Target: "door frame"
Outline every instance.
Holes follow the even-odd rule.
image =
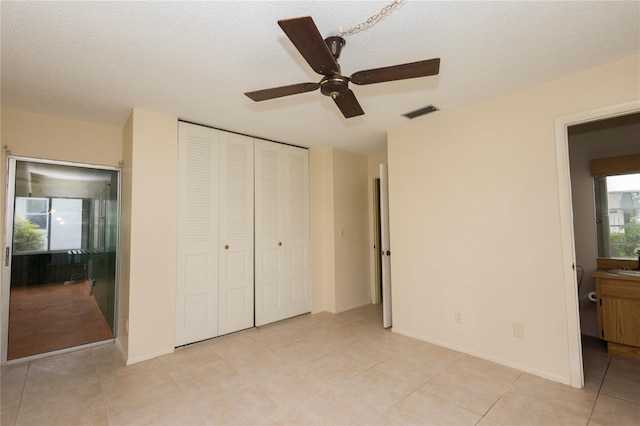
[[[567,332],[567,340],[569,348],[568,359],[570,370],[570,386],[577,388],[583,388],[584,382],[579,308],[576,275],[574,269],[576,260],[570,176],[568,126],[575,125],[640,112],[640,100],[623,103],[556,118],[555,122],[556,156],[560,221],[561,245],[565,299]]]
[[[11,261],[13,253],[13,231],[15,208],[15,166],[18,161],[95,169],[116,171],[118,188],[117,213],[118,224],[116,245],[117,249],[115,273],[115,296],[113,338],[107,341],[114,341],[118,334],[119,286],[120,267],[121,229],[122,173],[122,168],[118,167],[27,157],[21,156],[7,155],[5,167],[5,181],[6,189],[4,209],[5,221],[2,258],[3,266],[0,288],[1,307],[0,330],[0,365],[8,365],[72,351],[85,347],[89,347],[104,344],[105,341],[96,342],[83,345],[35,355],[10,361],[7,361],[11,273],[12,268]]]

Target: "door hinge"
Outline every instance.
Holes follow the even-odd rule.
[[[600,298],[599,301],[599,305],[602,306],[602,298]]]
[[[10,254],[10,247],[6,247],[5,252],[5,266],[7,267],[9,266]]]

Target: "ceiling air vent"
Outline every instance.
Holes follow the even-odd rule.
[[[419,109],[405,114],[401,114],[408,119],[413,119],[420,116],[437,111],[440,109],[438,108],[433,105],[429,105],[427,106]]]

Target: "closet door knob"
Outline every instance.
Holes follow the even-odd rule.
[[[225,250],[228,250],[229,249],[229,245],[228,244],[224,246]]]
[[[282,242],[280,242],[279,241],[278,246],[282,246]]]

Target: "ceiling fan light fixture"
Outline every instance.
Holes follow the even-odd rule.
[[[428,105],[428,106],[418,109],[408,113],[403,114],[401,115],[409,119],[413,119],[417,117],[431,113],[437,111],[439,111],[439,108],[433,105]]]
[[[320,89],[322,94],[335,98],[348,92],[348,79],[342,76],[336,75],[329,76],[325,76],[320,83]]]
[[[340,67],[337,61],[345,41],[341,36],[334,36],[324,39],[310,16],[278,20],[279,25],[296,48],[312,69],[323,77],[319,83],[302,83],[248,92],[244,94],[256,102],[313,91],[319,88],[322,94],[332,98],[346,119],[365,114],[354,94],[349,88],[349,82],[358,85],[365,85],[414,78],[433,76],[439,73],[440,58],[436,58],[414,62],[378,68],[358,71],[349,77],[341,75]],[[372,17],[374,23],[380,17],[399,4],[400,0],[396,0],[391,4],[383,9],[377,17]],[[349,30],[344,34],[350,34],[354,31]]]

